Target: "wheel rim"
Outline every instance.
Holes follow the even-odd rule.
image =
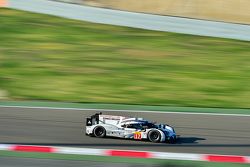
[[[96,131],[96,136],[100,136],[104,134],[104,130],[102,128],[98,128]]]
[[[159,136],[157,132],[153,132],[151,136],[152,138],[152,140],[157,140]]]

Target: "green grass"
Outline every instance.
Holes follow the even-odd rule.
[[[164,167],[168,166],[169,167],[246,167],[250,165],[248,164],[228,163],[219,163],[209,162],[189,161],[166,160],[154,159],[149,159],[133,158],[113,157],[98,156],[82,155],[59,154],[39,153],[18,152],[6,151],[1,151],[0,149],[0,156],[15,157],[34,158],[55,159],[71,160],[88,161],[102,162],[117,163],[141,164],[158,164]]]
[[[105,103],[179,106],[212,107],[239,108],[250,108],[250,42],[225,39],[204,37],[171,33],[151,31],[83,22],[44,15],[0,8],[0,99],[9,100],[44,100],[74,102]]]

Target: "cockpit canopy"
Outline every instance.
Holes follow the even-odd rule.
[[[121,127],[126,128],[141,129],[141,130],[143,129],[158,128],[158,126],[154,124],[147,121],[143,121],[139,122],[127,122],[121,125]]]

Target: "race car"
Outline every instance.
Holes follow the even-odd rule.
[[[104,115],[101,113],[97,113],[87,118],[86,119],[86,135],[100,138],[107,137],[115,137],[128,139],[143,140],[149,140],[149,141],[157,143],[158,142],[162,142],[175,143],[177,139],[177,136],[173,127],[170,126],[165,124],[156,124],[142,118],[137,118],[120,116],[110,115]]]

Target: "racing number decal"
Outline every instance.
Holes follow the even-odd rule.
[[[140,139],[138,140],[142,139],[142,137],[141,132],[135,132],[134,135],[134,139]]]

